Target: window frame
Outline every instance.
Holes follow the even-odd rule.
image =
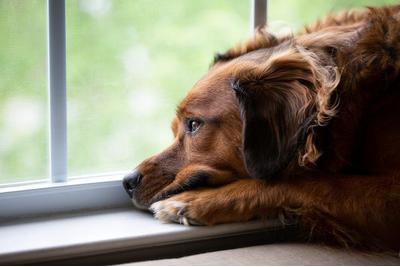
[[[67,182],[67,98],[66,75],[66,39],[65,0],[47,0],[47,24],[48,68],[48,87],[49,109],[49,171],[50,177],[53,183]]]
[[[52,214],[82,210],[119,207],[131,205],[129,197],[125,194],[121,181],[127,171],[104,174],[99,174],[74,177],[68,177],[67,170],[67,118],[66,49],[65,4],[65,0],[47,0],[47,33],[48,55],[48,85],[49,135],[49,153],[50,179],[6,184],[0,184],[0,222],[13,220],[17,218],[42,216]],[[250,0],[250,33],[267,23],[267,0]]]

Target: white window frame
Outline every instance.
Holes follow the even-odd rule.
[[[124,172],[105,174],[101,174],[79,177],[68,177],[67,172],[67,117],[66,52],[65,5],[65,0],[47,0],[48,44],[48,83],[49,105],[49,155],[50,179],[0,185],[0,222],[22,217],[42,216],[57,213],[91,209],[111,208],[130,205],[130,198],[125,194],[121,183]],[[250,0],[250,24],[251,32],[267,23],[267,0]]]
[[[47,30],[48,52],[48,84],[49,106],[49,155],[50,177],[53,183],[63,182],[67,182],[67,106],[66,83],[66,43],[65,0],[48,0],[47,7],[47,15],[48,21]]]

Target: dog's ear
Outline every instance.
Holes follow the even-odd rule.
[[[314,60],[306,53],[302,53],[295,49],[288,49],[287,51],[274,53],[263,64],[247,61],[238,66],[234,73],[231,85],[238,99],[243,123],[242,143],[245,162],[248,172],[252,177],[262,179],[273,179],[275,175],[285,168],[294,157],[298,155],[307,138],[309,127],[323,121],[323,117],[333,115],[333,110],[329,109],[329,99],[321,99],[325,97],[321,92],[325,92],[329,96],[328,91],[337,86],[338,78],[329,71],[321,71]],[[326,101],[325,105],[320,103]]]

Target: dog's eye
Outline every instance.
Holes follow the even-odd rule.
[[[201,121],[196,119],[189,119],[187,120],[186,131],[189,133],[193,133],[197,131],[201,125]]]

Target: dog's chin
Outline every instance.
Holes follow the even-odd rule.
[[[131,200],[134,206],[139,209],[142,210],[151,211],[150,208],[150,207],[152,204],[162,200],[164,200],[174,195],[175,194],[167,193],[163,193],[165,192],[157,194],[151,199],[151,200],[144,203],[142,201],[138,200],[138,198],[134,196],[131,197]]]
[[[135,197],[132,197],[131,202],[132,200],[133,205],[137,208],[141,210],[149,211],[149,209],[150,205],[145,205],[140,203],[140,201],[139,203]]]
[[[141,210],[143,210],[150,211],[150,207],[153,203],[166,199],[179,192],[166,192],[162,190],[158,192],[151,198],[149,199],[144,199],[140,196],[140,192],[136,191],[131,194],[130,196],[133,206]]]

